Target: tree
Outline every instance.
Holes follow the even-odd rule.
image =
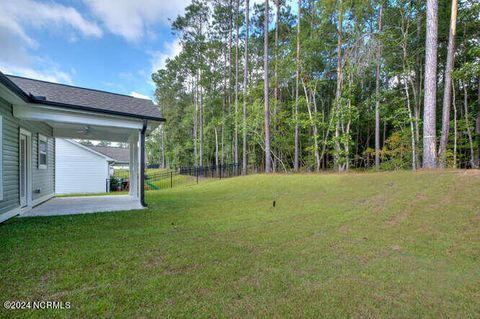
[[[247,175],[247,127],[246,123],[247,119],[247,110],[246,112],[247,107],[248,89],[248,54],[249,31],[249,0],[245,0],[245,33],[244,56],[244,70],[243,107],[243,142],[242,165],[242,175]]]
[[[334,142],[335,142],[334,164],[334,168],[339,171],[343,171],[343,166],[340,162],[340,132],[341,126],[339,113],[340,113],[342,90],[343,75],[342,58],[343,24],[343,2],[344,1],[340,0],[338,4],[338,15],[337,38],[337,77],[336,81],[335,104],[335,108],[336,122]]]
[[[239,160],[238,155],[238,105],[239,99],[238,88],[239,66],[238,62],[239,52],[239,41],[240,37],[239,30],[239,10],[240,12],[239,6],[240,0],[236,0],[235,23],[236,30],[235,45],[235,102],[234,125],[234,163],[237,164]]]
[[[298,119],[299,97],[299,93],[300,71],[300,35],[301,13],[301,0],[297,0],[297,5],[298,14],[297,21],[296,46],[296,73],[295,80],[296,78],[295,87],[295,97],[294,120],[295,130],[294,141],[294,171],[297,172],[299,168],[299,128]]]
[[[438,156],[439,162],[439,166],[443,168],[446,164],[446,155],[449,133],[452,87],[452,74],[454,65],[455,51],[456,20],[457,18],[457,0],[452,0],[451,11],[451,19],[449,31],[448,49],[447,56],[447,61],[445,69],[445,73],[444,90],[443,101],[442,124],[442,129],[440,142]]]
[[[425,51],[425,78],[424,109],[423,132],[423,168],[435,168],[437,164],[436,153],[436,97],[437,63],[437,44],[438,22],[438,5],[437,0],[427,0],[426,40]]]
[[[381,48],[380,43],[378,43],[377,53],[376,74],[375,102],[375,168],[378,170],[380,166],[380,95],[379,91],[380,83],[380,70]],[[384,6],[380,5],[379,11],[379,15],[378,30],[380,34],[382,31],[382,17],[383,7]]]
[[[109,141],[105,141],[104,140],[100,141],[97,145],[98,146],[102,146],[107,147],[111,146],[111,142]]]
[[[265,6],[264,29],[264,96],[265,110],[264,114],[265,124],[265,172],[270,174],[271,170],[271,162],[270,139],[270,122],[269,99],[269,76],[268,71],[269,67],[268,54],[268,41],[269,27],[268,23],[269,9],[269,0],[265,0]]]
[[[85,140],[81,139],[83,140],[79,140],[79,143],[83,145],[90,146],[94,144],[89,140]]]
[[[480,75],[477,79],[477,109],[476,128],[476,132],[477,150],[476,163],[477,167],[480,167]]]
[[[167,121],[162,129],[148,139],[149,157],[172,167],[195,165],[210,165],[241,161],[243,174],[270,165],[270,170],[305,171],[364,169],[415,169],[421,166],[422,152],[426,152],[425,167],[437,165],[435,157],[440,157],[438,165],[468,168],[477,166],[479,161],[480,129],[476,126],[480,118],[477,101],[480,70],[478,40],[480,33],[480,5],[459,1],[457,24],[463,26],[464,32],[456,35],[457,46],[438,55],[439,76],[435,67],[435,47],[447,47],[449,40],[446,35],[452,18],[450,6],[438,5],[438,12],[432,16],[432,0],[428,5],[428,22],[424,27],[425,5],[407,0],[373,2],[364,0],[312,1],[297,0],[294,4],[280,0],[273,1],[277,13],[273,22],[264,1],[252,5],[236,0],[192,0],[185,13],[174,20],[172,27],[183,48],[179,54],[167,60],[163,69],[156,71],[152,77],[157,86],[155,96]],[[436,114],[435,109],[436,85],[443,89],[442,94],[447,97],[450,91],[451,103],[443,102],[453,108],[450,133],[445,129],[449,121],[444,116],[440,146],[435,144]],[[441,112],[449,114],[449,106]],[[435,38],[436,29],[442,36]],[[422,148],[421,137],[427,146]],[[450,59],[454,51],[455,63]],[[439,146],[438,152],[430,152]],[[425,129],[422,137],[421,124]]]

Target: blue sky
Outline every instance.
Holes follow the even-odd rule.
[[[181,48],[178,41],[172,36],[168,19],[172,19],[182,13],[189,0],[60,0],[0,0],[0,9],[1,14],[0,23],[0,70],[5,73],[131,95],[153,97],[154,87],[150,79],[152,71],[162,67],[166,59],[178,53]]]

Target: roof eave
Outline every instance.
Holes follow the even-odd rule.
[[[121,112],[110,110],[102,110],[92,107],[88,107],[71,104],[68,104],[56,102],[41,100],[29,97],[31,101],[29,102],[33,103],[63,108],[87,111],[104,114],[114,115],[119,116],[123,116],[149,120],[159,122],[166,122],[165,118],[161,117],[149,116],[129,113]]]
[[[113,115],[131,117],[141,119],[149,120],[159,122],[166,122],[165,118],[161,117],[141,115],[110,110],[102,110],[92,107],[88,107],[71,104],[68,104],[37,99],[32,96],[27,94],[21,89],[12,81],[0,71],[0,82],[12,92],[19,97],[26,103],[33,103],[63,108],[81,110],[93,112],[97,113]]]

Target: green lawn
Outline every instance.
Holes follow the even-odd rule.
[[[121,318],[144,317],[245,318],[286,317],[337,318],[341,317],[374,318],[381,317],[480,318],[480,171],[441,171],[437,172],[408,172],[355,174],[247,176],[147,193],[148,210],[131,212],[11,220],[0,226],[0,300],[32,300],[71,301],[71,310],[39,311],[0,310],[0,317],[53,315],[75,317],[102,317]]]
[[[153,185],[159,189],[163,189],[180,186],[188,184],[191,185],[196,184],[196,179],[194,176],[175,174],[169,175],[168,173],[160,176],[151,175],[147,175],[150,177],[146,179],[146,189],[153,189],[152,186]]]
[[[129,174],[129,170],[127,169],[115,169],[113,175],[114,177],[121,178],[128,178]],[[150,168],[145,169],[145,175],[150,175],[163,174],[168,172],[171,170],[165,169],[148,169]]]

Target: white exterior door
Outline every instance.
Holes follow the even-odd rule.
[[[30,173],[29,171],[28,158],[28,136],[21,132],[19,142],[19,184],[20,204],[21,208],[28,206],[28,199],[29,179],[28,177]]]

